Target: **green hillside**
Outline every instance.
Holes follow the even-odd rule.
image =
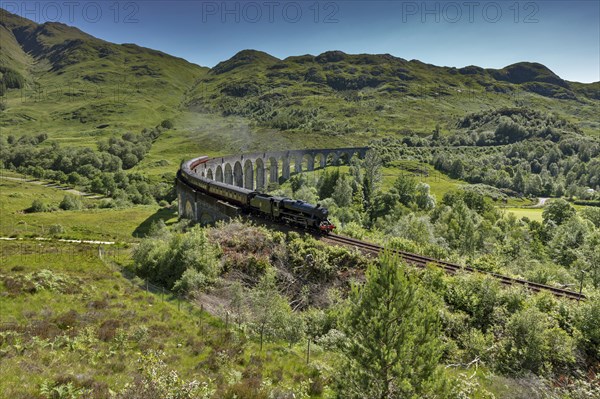
[[[259,126],[294,132],[318,132],[337,135],[349,140],[360,138],[365,141],[373,137],[411,132],[430,133],[438,124],[444,130],[453,129],[457,119],[469,113],[508,107],[528,107],[544,112],[555,113],[573,123],[587,133],[598,135],[598,84],[571,83],[563,80],[541,64],[524,62],[508,66],[500,70],[486,69],[473,66],[458,69],[431,65],[415,60],[409,61],[389,55],[348,54],[338,51],[330,51],[317,56],[308,55],[292,57],[281,60],[256,50],[245,50],[216,66],[197,83],[188,104],[191,110],[207,110],[227,115],[233,114],[248,117]]]
[[[257,50],[244,50],[209,70],[164,53],[130,44],[114,44],[93,37],[75,28],[59,23],[38,24],[0,9],[0,65],[2,100],[0,108],[0,127],[4,135],[15,135],[47,133],[51,142],[94,147],[99,140],[156,126],[167,118],[174,121],[177,131],[159,139],[159,144],[149,155],[153,162],[176,164],[183,154],[200,151],[219,153],[252,149],[314,146],[326,140],[328,146],[363,145],[376,138],[411,134],[428,135],[435,129],[444,134],[455,131],[459,122],[467,115],[507,108],[523,108],[564,119],[575,129],[589,135],[598,135],[600,124],[597,116],[600,82],[587,84],[565,81],[541,64],[528,62],[517,63],[498,70],[470,66],[463,68],[442,67],[388,55],[348,54],[338,51],[290,57],[282,60]],[[243,134],[233,133],[235,144],[225,146],[201,128],[207,123],[221,127],[244,125]],[[277,134],[278,140],[264,140]]]
[[[521,62],[498,69],[441,67],[387,55],[349,54],[337,51],[279,59],[261,51],[245,50],[209,69],[136,44],[113,44],[61,23],[37,23],[0,10],[0,310],[0,391],[9,398],[256,398],[538,398],[600,398],[600,191],[600,83],[568,82],[540,63]],[[585,294],[586,300],[576,302],[514,287],[478,273],[446,275],[435,267],[415,270],[389,254],[376,259],[316,239],[289,226],[257,225],[243,218],[203,227],[179,219],[174,179],[180,161],[200,155],[237,154],[273,150],[359,146],[371,147],[365,158],[293,175],[286,183],[268,185],[269,192],[323,206],[337,233],[398,249]]]
[[[179,106],[187,90],[197,78],[205,73],[206,69],[176,57],[132,44],[113,44],[93,37],[75,28],[59,23],[38,24],[0,10],[0,28],[2,32],[2,45],[0,49],[0,69],[5,79],[7,73],[18,76],[18,84],[5,85],[0,125],[4,134],[19,134],[45,131],[52,137],[83,145],[94,145],[96,140],[89,137],[121,134],[129,130],[138,131],[145,127],[151,127],[178,113]]]

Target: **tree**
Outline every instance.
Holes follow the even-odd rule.
[[[425,183],[418,183],[415,189],[415,201],[418,207],[423,210],[432,210],[435,206],[435,199],[430,193],[430,186]]]
[[[434,230],[429,218],[427,215],[422,216],[418,216],[414,213],[409,213],[401,218],[395,225],[391,226],[391,234],[410,240],[420,244],[429,244],[435,242]]]
[[[336,183],[340,176],[340,173],[338,169],[334,169],[333,171],[326,170],[319,180],[317,186],[318,194],[320,199],[322,200],[326,198],[330,198],[332,196]]]
[[[573,216],[575,215],[576,211],[568,202],[562,199],[557,199],[552,201],[547,205],[542,214],[543,219],[545,224],[552,223],[556,225],[561,225]]]
[[[448,242],[452,248],[457,249],[463,254],[473,254],[477,248],[481,245],[481,231],[479,231],[481,217],[479,217],[475,211],[470,210],[463,200],[457,200],[451,208],[445,209],[437,223],[437,227],[440,233]]]
[[[317,195],[315,187],[311,187],[304,185],[294,193],[294,198],[296,199],[305,201],[314,204],[317,202]]]
[[[579,248],[581,248],[594,226],[589,221],[582,219],[578,216],[573,216],[554,230],[554,236],[549,243],[548,247],[553,258],[556,262],[564,266],[569,266],[579,258],[580,254]]]
[[[580,211],[582,217],[590,221],[594,224],[596,228],[600,228],[600,208],[594,207],[587,207]]]
[[[530,176],[526,183],[525,188],[525,194],[530,195],[537,196],[542,194],[543,192],[543,183],[540,176],[536,174]]]
[[[521,168],[519,168],[516,173],[513,179],[513,184],[514,190],[520,193],[524,193],[525,189],[525,178],[523,172]]]
[[[398,258],[389,254],[384,254],[377,265],[370,265],[366,273],[366,282],[362,287],[354,286],[350,296],[350,305],[343,319],[342,329],[349,339],[344,349],[345,361],[340,370],[339,395],[345,398],[414,398],[421,397],[442,387],[445,381],[438,365],[442,348],[439,341],[439,325],[434,298],[417,286],[414,280],[409,276]]]
[[[587,266],[587,273],[595,289],[596,288],[600,287],[600,230],[595,230],[586,237],[584,245],[581,250],[583,260]]]
[[[348,178],[344,175],[338,179],[333,192],[332,197],[336,203],[340,207],[347,207],[351,204],[352,200],[352,187],[350,182]]]
[[[459,179],[463,177],[464,171],[464,164],[461,158],[455,160],[452,164],[450,171],[450,176],[454,178]]]
[[[277,289],[274,272],[268,269],[263,276],[257,285],[252,291],[250,296],[251,308],[252,326],[255,331],[260,337],[260,350],[262,351],[264,339],[270,337],[276,338],[286,336],[286,327],[290,318],[291,310],[286,300],[282,298]]]
[[[403,173],[396,179],[394,183],[394,187],[399,197],[399,201],[406,206],[409,206],[411,202],[413,202],[417,185],[417,181],[410,175]]]
[[[378,193],[373,197],[371,205],[368,209],[370,221],[372,222],[376,221],[377,218],[385,216],[389,214],[396,206],[398,202],[398,196],[395,192],[395,190],[392,190],[388,193]]]
[[[582,335],[580,344],[586,354],[592,359],[600,360],[600,323],[597,322],[600,320],[600,298],[597,294],[593,294],[588,300],[581,304],[576,321],[577,328],[581,331]]]
[[[381,172],[382,161],[380,155],[373,150],[369,150],[367,153],[363,162],[364,171],[363,184],[364,198],[366,207],[368,207],[371,201],[371,197],[377,190],[382,177]]]

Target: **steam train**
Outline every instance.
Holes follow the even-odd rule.
[[[210,158],[204,156],[183,163],[178,173],[178,178],[195,188],[215,197],[240,207],[246,212],[257,214],[270,219],[287,223],[306,228],[314,229],[324,234],[330,233],[336,228],[328,219],[328,210],[318,204],[316,206],[306,202],[283,197],[274,196],[208,179],[197,177],[194,170],[198,166],[207,162]]]

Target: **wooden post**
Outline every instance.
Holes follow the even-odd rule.
[[[581,302],[582,291],[583,285],[584,275],[585,271],[583,270],[581,270],[581,277],[580,282],[579,295],[578,302]]]

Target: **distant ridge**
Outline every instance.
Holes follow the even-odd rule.
[[[580,126],[583,130],[594,131],[598,130],[596,113],[600,96],[600,82],[587,84],[566,81],[541,63],[521,62],[497,69],[468,66],[461,68],[434,65],[386,54],[349,54],[335,49],[316,55],[306,54],[280,59],[257,49],[244,50],[210,68],[200,67],[181,58],[133,44],[115,44],[94,37],[76,28],[60,23],[39,24],[0,9],[0,95],[9,94],[0,114],[0,125],[25,132],[35,125],[65,126],[72,131],[88,130],[86,134],[110,134],[110,128],[97,133],[92,126],[109,125],[118,131],[160,123],[162,119],[185,110],[244,116],[260,125],[279,130],[370,134],[395,133],[417,128],[429,130],[441,123],[451,126],[466,114],[492,108],[526,106],[544,112],[551,110],[570,118],[581,118]],[[24,93],[17,94],[16,89],[25,90],[25,97],[55,90],[51,99],[52,113],[44,112],[42,107],[28,107],[15,99]],[[95,91],[103,95],[91,96]]]

